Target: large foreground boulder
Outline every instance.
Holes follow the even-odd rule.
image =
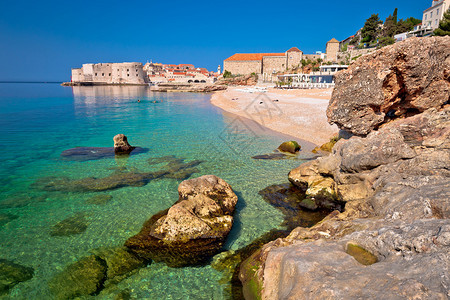
[[[172,207],[155,215],[144,224],[140,232],[126,241],[125,246],[142,258],[166,262],[169,266],[176,267],[196,264],[208,258],[217,252],[222,246],[233,224],[233,212],[238,199],[230,185],[220,178],[213,175],[207,175],[184,181],[178,186],[179,199]]]
[[[328,120],[341,128],[358,135],[365,135],[382,124],[396,118],[405,117],[422,112],[430,108],[439,108],[449,101],[450,85],[450,36],[444,37],[414,38],[386,47],[360,58],[346,70],[336,74],[335,79],[336,85],[327,112]]]
[[[331,154],[303,164],[289,173],[289,181],[317,205],[335,205],[341,203],[346,206],[344,212],[334,211],[321,222],[310,228],[297,227],[288,236],[266,244],[242,264],[240,274],[246,298],[279,299],[446,299],[450,296],[449,262],[450,258],[450,107],[449,103],[450,37],[413,39],[385,48],[361,58],[345,72],[339,73],[328,111],[329,120],[344,129],[357,134],[347,139],[341,139],[333,146]]]

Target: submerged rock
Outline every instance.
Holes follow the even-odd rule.
[[[101,289],[105,280],[107,267],[105,262],[95,255],[91,255],[82,259],[67,267],[65,270],[58,274],[49,281],[49,287],[56,299],[72,299],[80,296],[93,295],[99,292]]]
[[[301,146],[295,141],[289,141],[287,142],[283,142],[278,148],[279,151],[286,152],[293,154],[296,154],[299,150],[300,152]]]
[[[15,263],[11,261],[4,259],[0,259],[0,296],[8,293],[10,289],[16,285],[21,282],[26,281],[32,278],[34,274],[34,270],[32,268],[23,266]]]
[[[230,185],[223,180],[213,175],[206,175],[197,178],[184,181],[178,186],[179,199],[172,207],[155,215],[144,224],[140,232],[126,241],[125,246],[144,259],[152,259],[156,261],[163,261],[173,268],[188,265],[194,265],[203,261],[211,256],[221,248],[233,224],[233,214],[237,199]]]
[[[1,227],[6,224],[12,221],[13,220],[18,218],[18,216],[12,214],[6,213],[0,213],[0,227]]]
[[[99,205],[104,205],[108,203],[113,197],[110,195],[106,194],[102,194],[100,195],[96,195],[86,200],[86,203],[90,204]]]
[[[128,154],[136,148],[134,147],[133,147],[128,143],[127,138],[124,134],[119,134],[115,136],[114,137],[114,152],[117,154]]]
[[[330,210],[319,209],[319,207],[315,202],[310,199],[306,198],[304,194],[301,190],[289,183],[284,184],[272,185],[267,187],[259,192],[263,199],[278,209],[283,213],[284,217],[283,225],[286,226],[286,229],[291,230],[298,226],[309,227],[315,224],[324,218],[328,214],[330,213]]]
[[[50,233],[51,236],[68,236],[85,232],[88,226],[88,223],[84,214],[82,213],[78,213],[59,222],[52,226]]]
[[[138,187],[144,186],[152,180],[162,178],[169,178],[183,180],[200,171],[196,167],[203,161],[197,160],[189,162],[184,162],[184,159],[173,158],[164,166],[160,170],[152,172],[147,172],[129,171],[125,168],[120,168],[108,176],[102,178],[90,177],[79,179],[70,179],[66,177],[45,177],[38,180],[32,185],[37,188],[48,191],[90,192],[97,192],[111,190],[129,186]]]
[[[45,202],[46,197],[44,196],[36,196],[21,195],[17,196],[14,196],[1,201],[0,204],[0,209],[17,208],[19,208],[27,206],[33,203],[40,202]]]
[[[65,160],[74,161],[85,161],[102,159],[107,158],[114,158],[116,153],[114,147],[76,147],[63,151],[61,154],[61,158]],[[133,155],[149,152],[149,149],[147,148],[135,147],[133,151],[128,154]]]
[[[149,262],[141,259],[136,256],[123,247],[117,247],[115,248],[102,248],[91,250],[94,254],[83,258],[68,266],[61,272],[57,274],[50,280],[49,285],[50,290],[57,299],[71,299],[79,297],[98,295],[103,289],[115,284],[131,274],[135,270]]]

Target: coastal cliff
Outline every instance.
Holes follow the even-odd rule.
[[[345,205],[344,212],[335,211],[318,224],[310,228],[297,227],[288,236],[268,243],[242,263],[239,276],[247,299],[445,299],[450,298],[450,168],[450,37],[432,37],[428,38],[412,38],[361,57],[346,70],[337,74],[336,85],[327,112],[329,122],[338,125],[340,129],[352,133],[352,138],[338,140],[330,155],[303,164],[289,173],[290,182],[314,201],[319,193],[312,194],[315,187],[320,186],[323,198],[328,196],[328,202],[336,201]]]

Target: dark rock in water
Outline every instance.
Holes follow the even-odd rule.
[[[107,266],[105,261],[94,255],[91,255],[80,260],[69,266],[62,272],[58,274],[50,280],[49,285],[50,291],[52,292],[56,299],[72,299],[81,296],[93,295],[100,291],[103,285],[106,275]]]
[[[13,220],[18,218],[18,216],[12,214],[6,213],[0,213],[0,227],[8,223]]]
[[[34,197],[26,195],[22,195],[18,196],[14,196],[6,199],[0,202],[0,209],[7,208],[18,208],[27,206],[32,203],[39,202],[44,202],[46,198],[45,196],[40,196]]]
[[[288,159],[293,157],[291,155],[287,155],[282,153],[269,153],[271,154],[257,155],[252,157],[252,159],[256,159],[271,160],[275,160]]]
[[[74,161],[85,161],[101,159],[108,158],[112,158],[116,155],[115,151],[113,147],[76,147],[71,149],[66,150],[61,153],[61,157],[65,160]],[[133,151],[128,154],[133,155],[144,153],[146,153],[150,150],[147,148],[135,147]]]
[[[233,214],[237,199],[230,185],[223,180],[213,175],[208,175],[184,181],[178,187],[179,200],[170,208],[155,215],[146,222],[140,232],[126,241],[125,246],[144,259],[152,259],[156,261],[163,261],[172,267],[178,267],[197,264],[206,260],[221,248],[233,224]]]
[[[104,205],[108,203],[113,197],[110,195],[104,194],[100,194],[102,195],[96,195],[86,200],[86,203],[91,204],[100,205]]]
[[[106,281],[111,280],[115,278],[120,277],[138,268],[142,267],[144,263],[148,264],[149,260],[145,261],[129,251],[126,247],[117,247],[113,248],[100,248],[90,251],[95,255],[101,259],[106,262],[107,269],[106,274]]]
[[[147,160],[147,161],[149,164],[150,165],[162,164],[163,163],[167,164],[175,161],[179,161],[182,162],[183,160],[178,158],[173,155],[167,155],[169,156],[157,157],[152,157]]]
[[[286,152],[293,154],[296,154],[299,150],[300,152],[301,146],[295,141],[289,141],[287,142],[283,142],[278,148],[279,151]]]
[[[151,261],[144,261],[128,251],[125,247],[117,247],[115,248],[101,248],[90,251],[94,254],[87,256],[68,266],[63,271],[52,278],[49,283],[49,287],[51,291],[57,299],[71,299],[82,296],[97,295],[104,289],[116,284],[136,270]]]
[[[283,225],[287,227],[288,230],[291,230],[298,226],[309,227],[317,223],[330,213],[330,210],[322,209],[318,210],[319,208],[315,202],[305,197],[304,193],[298,188],[289,183],[284,184],[272,185],[267,187],[259,192],[263,199],[281,211],[284,216],[284,220]]]
[[[51,236],[67,236],[82,233],[87,229],[88,225],[85,215],[81,213],[76,214],[76,215],[69,217],[58,223],[52,226],[50,233]]]
[[[176,159],[170,159],[166,166],[163,166],[160,170],[152,172],[131,172],[123,168],[117,170],[107,177],[100,178],[90,177],[79,179],[71,179],[64,177],[49,177],[41,178],[32,185],[36,188],[48,191],[90,192],[95,192],[111,190],[129,186],[138,187],[144,186],[153,179],[164,178],[169,178],[182,180],[187,178],[199,170],[194,167],[198,165],[203,161],[195,160],[187,163],[182,159],[174,158]]]
[[[101,178],[89,177],[81,179],[71,179],[64,177],[50,177],[42,178],[35,183],[34,186],[47,191],[59,191],[82,192],[88,192],[105,191],[130,186],[138,187],[146,185],[150,180],[161,177],[167,173],[165,172],[133,173],[133,172],[119,172],[114,172],[109,176]]]
[[[134,147],[133,147],[128,143],[127,138],[124,134],[119,134],[115,136],[114,137],[114,150],[116,154],[128,154],[136,148]]]
[[[23,266],[4,259],[0,259],[0,296],[1,296],[9,292],[9,290],[19,283],[30,279],[33,277],[34,271],[32,268]]]

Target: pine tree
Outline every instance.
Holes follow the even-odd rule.
[[[440,21],[439,26],[434,32],[434,35],[441,36],[450,35],[450,9],[445,12],[442,20]]]
[[[383,23],[379,18],[378,14],[372,14],[366,21],[364,26],[361,31],[362,41],[363,43],[376,41],[379,31],[379,24]]]
[[[397,20],[399,20],[397,18],[398,8],[395,8],[394,12],[393,13],[393,18],[394,24],[397,24]]]

